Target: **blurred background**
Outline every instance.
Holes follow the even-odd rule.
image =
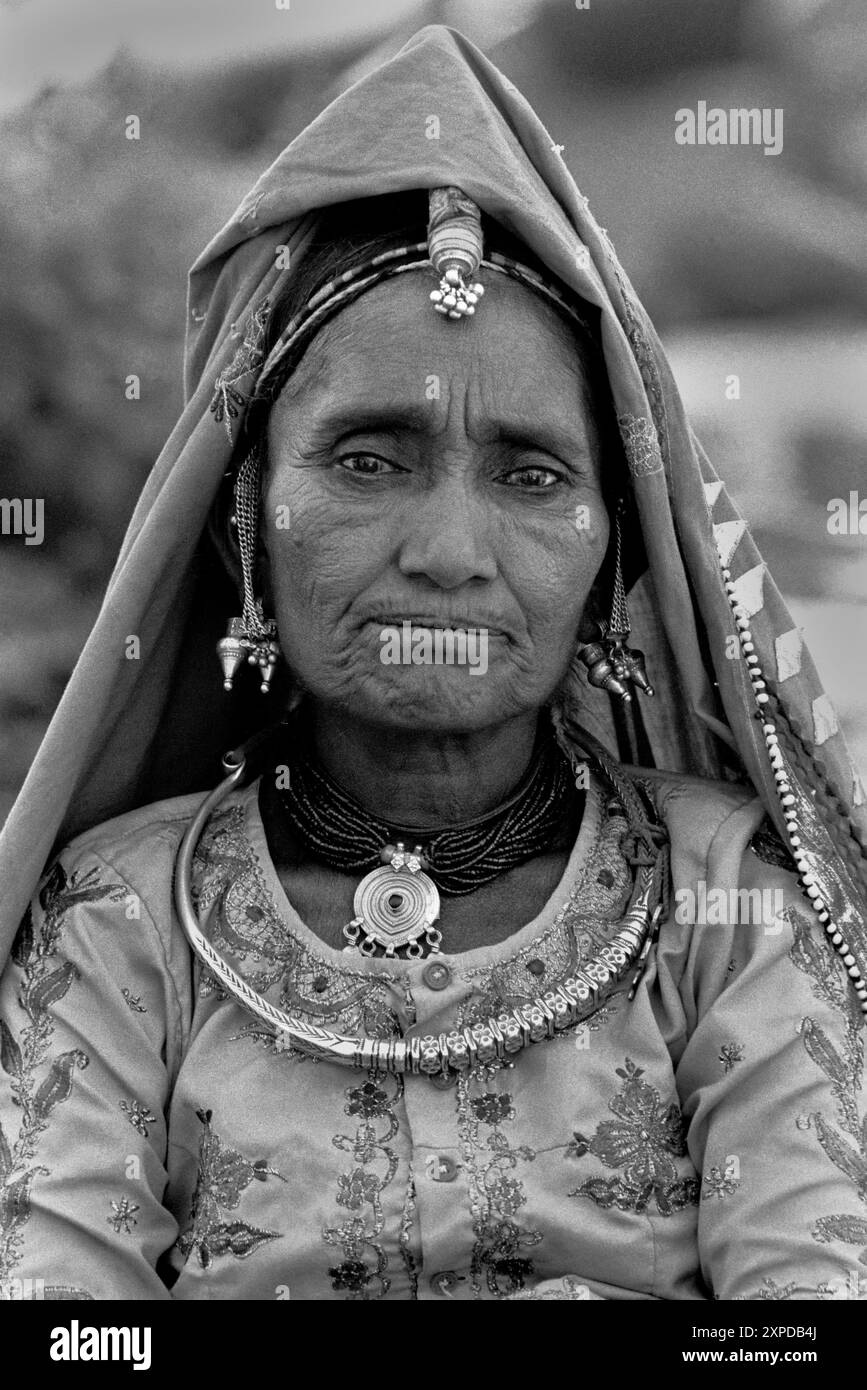
[[[612,240],[664,340],[698,432],[741,509],[810,644],[861,769],[867,762],[867,536],[828,534],[828,500],[867,495],[867,81],[867,6],[860,0],[599,0],[580,10],[574,0],[287,0],[158,0],[5,0],[0,11],[0,497],[45,498],[45,541],[40,547],[0,535],[0,822],[10,806],[89,629],[141,484],[180,412],[186,270],[266,166],[332,96],[394,52],[424,23],[449,23],[470,36],[531,100]],[[711,106],[784,108],[784,145],[776,157],[747,146],[688,147],[676,144],[674,112],[704,100]],[[124,378],[133,372],[142,378],[141,400],[124,400]],[[123,135],[128,114],[140,116],[141,140]]]

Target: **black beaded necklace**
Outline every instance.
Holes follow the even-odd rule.
[[[319,763],[301,756],[289,760],[289,786],[279,788],[280,802],[293,833],[314,857],[339,870],[363,874],[391,861],[405,846],[414,847],[422,868],[445,896],[467,895],[550,846],[566,824],[575,825],[583,808],[583,793],[576,789],[574,775],[552,737],[544,737],[516,791],[503,803],[480,818],[445,828],[399,826],[371,814],[327,774]]]

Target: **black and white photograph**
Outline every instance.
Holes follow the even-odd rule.
[[[281,1303],[284,1330],[294,1302],[674,1302],[667,1362],[830,1363],[817,1304],[867,1302],[867,334],[867,8],[855,0],[3,0],[0,12],[0,1303],[109,1302],[122,1308],[51,1311],[35,1362],[51,1377],[73,1362],[118,1361],[152,1373],[171,1364],[152,1302],[201,1302],[208,1327],[245,1302]]]

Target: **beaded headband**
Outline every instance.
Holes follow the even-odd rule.
[[[343,274],[323,287],[288,324],[266,359],[256,382],[255,397],[266,397],[280,366],[305,335],[322,325],[325,320],[373,286],[404,272],[430,268],[431,260],[418,258],[426,249],[426,243],[418,243],[381,254]],[[498,253],[492,253],[490,258],[479,261],[481,268],[504,274],[530,288],[555,305],[589,335],[591,327],[560,293],[528,267]],[[475,303],[485,288],[477,284],[465,292],[464,307],[460,312],[449,305],[451,286],[430,292],[435,309],[451,318],[467,317],[475,310]]]

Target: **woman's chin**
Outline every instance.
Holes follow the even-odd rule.
[[[490,669],[482,674],[467,668],[395,666],[381,667],[350,691],[342,691],[340,703],[359,719],[376,723],[386,722],[393,727],[437,731],[477,730],[496,724],[517,713],[522,708],[500,673]]]

